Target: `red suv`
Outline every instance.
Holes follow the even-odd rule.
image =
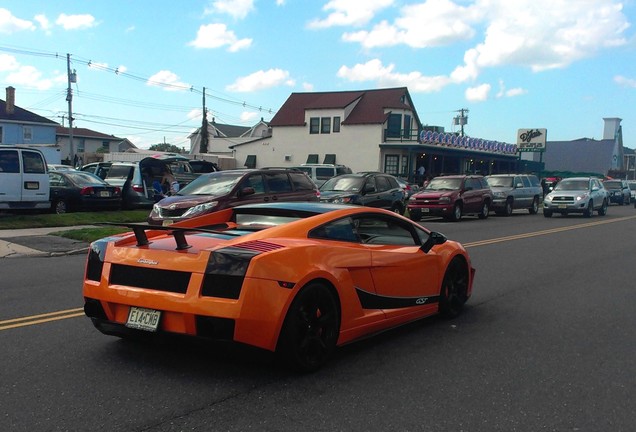
[[[459,221],[463,215],[476,214],[481,220],[488,217],[493,198],[491,189],[484,177],[477,175],[452,175],[437,177],[430,181],[426,187],[410,197],[407,207],[412,220],[419,221],[423,215],[440,216],[453,221]]]

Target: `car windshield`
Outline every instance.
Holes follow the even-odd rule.
[[[630,190],[636,190],[636,183],[629,183],[629,186]]]
[[[585,190],[589,190],[589,180],[563,180],[559,182],[555,188],[555,190],[568,191]]]
[[[321,191],[347,191],[360,192],[364,184],[365,179],[362,177],[336,177],[332,178],[323,184],[320,188]]]
[[[606,181],[605,183],[604,181],[604,186],[609,189],[621,189],[622,187],[622,183],[618,181]]]
[[[457,190],[461,188],[461,178],[434,178],[425,188],[425,190],[430,191],[448,191]]]
[[[513,185],[513,177],[487,177],[487,181],[490,186],[493,187],[512,187]]]
[[[244,176],[244,172],[238,172],[220,171],[208,174],[203,174],[194,180],[178,192],[177,195],[224,195],[228,194],[240,179]]]

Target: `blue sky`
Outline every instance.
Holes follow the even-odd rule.
[[[202,91],[205,86],[208,116],[220,123],[251,126],[261,119],[269,121],[292,92],[357,90],[407,86],[423,124],[443,126],[448,131],[458,130],[452,121],[460,109],[468,109],[467,136],[513,143],[519,128],[548,128],[548,140],[569,140],[584,137],[602,139],[604,117],[622,117],[624,145],[636,149],[636,0],[251,0],[127,1],[119,0],[80,2],[68,0],[44,1],[4,0],[0,4],[0,83],[16,88],[16,105],[67,125],[67,53],[78,78],[73,87],[74,125],[126,138],[143,148],[163,141],[189,149],[188,134],[201,125]]]

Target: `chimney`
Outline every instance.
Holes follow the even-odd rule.
[[[13,114],[15,110],[15,88],[11,86],[10,86],[6,88],[6,113],[9,114]]]

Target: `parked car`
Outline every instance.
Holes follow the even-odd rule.
[[[44,155],[40,150],[16,146],[0,146],[0,210],[38,210],[50,208],[50,194],[49,179]]]
[[[81,210],[116,210],[121,208],[122,202],[121,188],[109,184],[97,176],[91,173],[75,170],[49,171],[50,185],[50,191],[51,207],[52,211],[58,214]]]
[[[135,231],[93,242],[88,254],[83,285],[84,311],[98,331],[106,335],[142,337],[146,335],[164,336],[176,334],[241,343],[277,353],[282,361],[300,371],[315,371],[324,365],[337,347],[384,330],[438,313],[447,318],[457,317],[472,293],[475,270],[466,249],[460,244],[386,210],[311,202],[272,202],[264,204],[239,206],[166,227],[127,225]]]
[[[148,219],[149,223],[155,225],[168,225],[198,216],[243,204],[276,201],[319,201],[319,192],[316,186],[306,174],[300,171],[285,169],[240,169],[221,171],[202,175],[181,190],[175,195],[162,199],[154,205]]]
[[[294,168],[305,172],[319,188],[328,180],[339,175],[352,173],[352,170],[348,166],[337,164],[302,164],[302,165]]]
[[[510,216],[515,209],[527,209],[530,214],[537,214],[543,194],[543,189],[538,178],[534,175],[516,174],[498,174],[485,177],[492,190],[493,195],[492,208],[496,214],[501,215]]]
[[[123,207],[128,209],[137,208],[151,208],[167,191],[167,186],[161,184],[164,170],[168,167],[179,184],[180,190],[199,176],[192,171],[187,158],[173,155],[167,156],[161,155],[145,158],[138,162],[113,162],[104,180],[110,184],[121,187],[123,199]],[[159,190],[155,187],[158,182]]]
[[[203,173],[209,173],[219,171],[218,166],[214,163],[209,161],[197,159],[190,159],[189,163],[194,173],[202,174]]]
[[[320,200],[324,202],[361,205],[370,207],[383,208],[392,211],[396,213],[403,214],[405,209],[405,196],[402,188],[395,177],[391,175],[377,172],[367,172],[365,173],[345,174],[334,177],[326,181],[320,188]]]
[[[634,201],[636,207],[636,181],[632,180],[628,181],[628,183],[630,190],[630,201]]]
[[[624,180],[619,180],[614,179],[610,180],[604,180],[603,185],[609,193],[609,197],[610,203],[616,203],[620,205],[629,205],[631,201],[631,192],[628,183]]]
[[[555,213],[559,213],[564,216],[574,213],[580,213],[587,217],[591,217],[594,211],[598,211],[598,214],[602,216],[606,215],[609,202],[609,198],[608,193],[599,179],[594,177],[574,177],[560,180],[552,191],[544,198],[543,207],[543,213],[545,217],[550,217]]]
[[[103,179],[105,179],[112,164],[112,162],[94,162],[92,163],[86,164],[81,167],[80,170],[94,174]]]
[[[419,221],[423,215],[430,216],[441,216],[447,220],[458,221],[465,215],[475,214],[481,219],[486,219],[489,215],[493,199],[492,190],[484,177],[479,175],[450,175],[433,178],[426,187],[410,197],[408,204],[409,214],[412,220]]]
[[[402,188],[405,194],[405,199],[409,199],[412,195],[420,190],[420,186],[414,183],[411,183],[406,180],[402,178],[397,177],[396,179]]]
[[[76,170],[73,166],[61,164],[47,164],[47,168],[49,172],[52,171],[70,171],[68,170],[76,171]]]

